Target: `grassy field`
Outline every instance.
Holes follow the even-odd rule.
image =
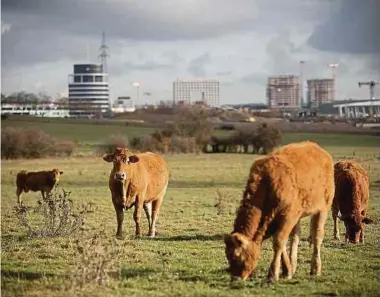
[[[81,291],[73,285],[73,272],[77,266],[84,265],[75,249],[75,238],[49,238],[39,239],[26,237],[26,231],[15,217],[12,210],[15,204],[15,175],[20,169],[35,170],[58,167],[64,171],[60,187],[73,192],[71,197],[76,205],[92,201],[97,206],[95,212],[87,215],[84,233],[79,238],[90,236],[104,229],[106,239],[113,240],[115,232],[116,223],[107,183],[110,165],[100,158],[84,157],[57,159],[3,161],[1,177],[2,249],[1,258],[2,296],[189,296],[380,296],[380,156],[378,139],[342,136],[324,138],[321,134],[318,139],[327,142],[325,148],[331,152],[336,159],[355,156],[369,172],[371,181],[369,214],[376,221],[366,229],[366,243],[358,245],[347,245],[332,239],[332,222],[330,215],[326,227],[326,235],[322,250],[322,277],[309,276],[311,251],[307,242],[309,219],[303,219],[297,272],[292,280],[280,280],[276,285],[268,285],[265,281],[272,254],[271,244],[269,240],[264,243],[261,257],[254,278],[245,282],[230,282],[229,276],[224,270],[227,266],[224,250],[223,234],[231,232],[235,210],[240,200],[250,165],[256,156],[235,154],[191,155],[173,155],[165,156],[170,168],[170,184],[162,207],[157,229],[159,234],[155,239],[134,239],[134,225],[131,209],[126,213],[124,225],[125,240],[116,242],[125,251],[116,258],[112,268],[113,272],[109,286],[86,285]],[[35,206],[39,194],[30,192],[24,196],[25,204]],[[223,207],[216,208],[217,190],[224,199]],[[288,135],[285,142],[298,140],[302,135]],[[143,233],[147,232],[145,217],[142,217]]]

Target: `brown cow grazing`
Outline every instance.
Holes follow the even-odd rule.
[[[135,235],[140,237],[141,231],[140,224],[141,210],[143,207],[148,220],[149,228],[148,236],[154,237],[156,232],[155,227],[161,205],[168,185],[169,175],[167,164],[161,156],[150,152],[133,155],[127,148],[117,148],[113,153],[104,155],[103,158],[106,162],[113,162],[113,168],[109,177],[109,188],[111,192],[113,204],[116,212],[117,224],[116,238],[122,238],[122,225],[124,218],[124,214],[123,210],[135,206],[134,219],[136,226]]]
[[[16,189],[17,200],[19,204],[22,204],[21,194],[23,192],[27,193],[29,190],[34,191],[40,191],[44,200],[47,197],[45,196],[50,194],[53,188],[59,184],[60,176],[64,173],[58,169],[54,169],[49,171],[28,172],[24,170],[20,171],[17,175],[16,179],[17,191]]]
[[[356,243],[360,242],[364,242],[364,232],[365,224],[369,224],[373,222],[370,218],[367,217],[367,212],[369,197],[369,179],[367,174],[363,168],[357,163],[350,161],[339,161],[334,165],[335,188],[335,194],[332,206],[332,215],[334,223],[334,238],[339,240],[338,217],[344,222],[346,230],[345,237],[346,242]],[[337,216],[340,210],[341,217]]]
[[[281,262],[283,269],[283,275],[290,278],[294,275],[297,263],[297,251],[299,240],[300,218],[312,215],[311,221],[312,241],[314,248],[311,264],[311,275],[317,275],[321,274],[321,264],[320,251],[323,238],[325,221],[334,196],[334,180],[333,161],[331,155],[316,144],[311,142],[301,142],[284,146],[265,157],[255,160],[251,168],[247,183],[234,225],[233,233],[225,235],[226,253],[229,264],[229,271],[233,277],[240,277],[245,280],[251,275],[257,265],[263,240],[273,236],[273,242],[274,256],[269,270],[268,279],[273,282],[279,279]],[[286,242],[291,235],[291,242],[290,259],[286,250]]]

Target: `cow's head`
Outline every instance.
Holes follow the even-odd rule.
[[[344,222],[346,230],[346,240],[351,243],[358,243],[362,241],[364,229],[366,224],[370,224],[374,222],[373,221],[365,215],[365,211],[362,211],[359,215],[355,215],[341,216],[340,219]]]
[[[256,243],[251,240],[244,235],[239,233],[235,233],[231,234],[227,234],[223,237],[226,245],[225,251],[229,266],[228,270],[233,278],[237,278],[239,277],[245,280],[251,275],[257,264],[260,252],[260,246]]]
[[[57,186],[58,183],[59,184],[60,177],[63,173],[63,171],[61,171],[58,169],[54,169],[50,171],[49,170],[49,174],[51,178]]]
[[[113,162],[114,165],[113,170],[115,172],[114,177],[115,180],[123,183],[127,179],[128,175],[129,169],[130,164],[135,163],[139,161],[139,158],[135,155],[131,154],[131,152],[126,148],[116,148],[114,152],[112,153],[106,154],[103,156],[103,160],[107,162]]]

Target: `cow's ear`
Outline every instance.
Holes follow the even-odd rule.
[[[241,234],[237,233],[233,233],[231,236],[231,239],[235,247],[243,247],[241,248],[246,249],[248,246],[249,242],[247,237]]]
[[[362,219],[362,222],[365,224],[372,224],[374,221],[371,219],[367,217],[366,217]]]
[[[107,162],[112,162],[114,158],[114,154],[106,154],[104,155],[103,156],[103,160]]]
[[[60,171],[60,175],[61,175],[65,172],[62,171]]]
[[[135,155],[132,155],[128,157],[128,162],[131,163],[135,163],[139,161],[139,157]]]

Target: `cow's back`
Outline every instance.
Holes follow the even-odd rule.
[[[159,155],[154,153],[147,152],[147,153],[138,154],[139,162],[136,163],[134,175],[134,183],[138,183],[142,187],[146,186],[147,190],[146,196],[146,200],[151,200],[157,198],[157,195],[165,191],[168,184],[169,177],[169,173],[167,164],[163,158]]]
[[[50,176],[48,171],[30,172],[23,171],[18,174],[17,179],[17,185],[23,185],[22,189],[26,191],[31,190],[31,191],[50,190],[54,187],[55,182],[53,180]]]
[[[334,167],[334,175],[336,188],[335,189],[334,203],[337,203],[340,211],[342,215],[351,214],[355,211],[367,210],[369,197],[369,182],[367,173],[364,170],[359,164],[349,161],[338,161]]]
[[[309,215],[330,206],[332,202],[334,194],[334,165],[331,155],[324,150],[318,145],[312,142],[306,142],[290,144],[282,147],[266,157],[259,160],[253,164],[252,168],[253,172],[257,169],[256,175],[259,175],[268,177],[269,186],[273,194],[271,199],[275,199],[274,204],[280,203],[283,207],[291,206],[296,208],[305,216]]]

